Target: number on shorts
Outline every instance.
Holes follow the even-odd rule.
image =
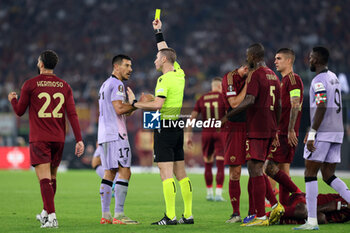
[[[45,112],[51,102],[51,97],[49,93],[45,92],[41,92],[38,96],[39,99],[45,98],[46,99],[43,105],[40,109],[38,113],[38,117],[41,118],[49,118],[53,116],[55,118],[61,118],[63,117],[63,113],[59,113],[59,111],[64,103],[65,99],[63,94],[58,92],[53,95],[54,100],[55,99],[59,98],[60,100],[60,101],[57,105],[52,112],[52,114],[50,113]]]
[[[123,151],[123,149],[124,149],[125,153],[125,157],[128,158],[129,154],[129,152],[130,148],[128,147],[124,147],[126,148],[121,148],[119,150],[120,154],[120,158],[124,158]]]

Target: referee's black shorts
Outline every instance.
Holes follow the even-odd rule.
[[[182,128],[163,128],[159,130],[157,128],[154,132],[154,162],[167,162],[184,161],[184,152],[183,148],[184,138],[184,132]]]

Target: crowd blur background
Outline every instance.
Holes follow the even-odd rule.
[[[221,76],[239,66],[245,58],[246,47],[253,42],[260,42],[265,46],[267,65],[274,70],[274,54],[280,47],[291,47],[296,53],[294,71],[302,77],[305,87],[300,141],[293,166],[303,166],[302,152],[303,148],[302,139],[309,124],[308,95],[310,82],[314,76],[308,69],[308,58],[311,48],[317,45],[323,45],[330,49],[331,57],[328,68],[336,73],[340,79],[342,87],[345,137],[342,152],[342,163],[339,168],[350,169],[350,127],[348,122],[350,115],[349,77],[350,73],[350,29],[350,2],[343,0],[296,0],[292,1],[264,0],[257,1],[249,0],[190,0],[163,1],[159,0],[48,0],[43,1],[27,0],[0,0],[0,146],[23,146],[28,145],[29,122],[27,113],[23,118],[16,118],[7,99],[8,92],[15,90],[19,93],[23,82],[37,74],[36,64],[40,52],[46,49],[52,49],[58,53],[60,60],[54,72],[60,77],[67,81],[72,87],[86,147],[86,153],[80,160],[73,156],[74,138],[69,127],[64,156],[64,163],[69,167],[89,167],[96,144],[98,113],[98,90],[105,79],[109,77],[112,69],[111,62],[114,55],[124,53],[133,58],[133,73],[126,85],[131,87],[138,96],[143,92],[153,93],[158,74],[153,65],[157,50],[153,29],[151,24],[156,8],[162,8],[163,32],[168,45],[177,51],[179,62],[186,74],[186,82],[184,108],[190,112],[199,96],[210,90],[210,80],[216,76]],[[152,166],[152,132],[142,130],[142,113],[139,111],[127,121],[127,125],[133,152],[133,165]],[[186,149],[186,161],[188,166],[202,166],[200,133],[196,133],[196,145],[192,150]]]

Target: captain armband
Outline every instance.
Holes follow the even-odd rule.
[[[290,93],[290,97],[300,97],[300,93],[301,93],[300,89],[293,89],[295,90],[291,90]]]
[[[317,92],[319,93],[315,93],[315,101],[318,106],[320,103],[326,103],[327,101],[327,96],[326,92]]]

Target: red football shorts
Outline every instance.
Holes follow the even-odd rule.
[[[225,165],[243,165],[246,161],[246,134],[247,136],[246,123],[244,122],[227,122],[225,125],[224,131],[225,137],[225,150],[224,161]]]
[[[210,131],[202,131],[202,140],[201,138],[202,144],[202,148],[203,156],[206,157],[213,155],[216,156],[222,156],[224,155],[223,142],[223,133],[212,130]]]
[[[61,161],[64,147],[64,142],[34,142],[30,143],[30,154],[31,166],[35,166],[39,164],[50,163],[52,167],[58,167]]]
[[[271,148],[271,144],[273,140],[273,138],[263,138],[259,139],[253,138],[248,138],[246,145],[247,146],[246,151],[246,160],[250,160],[252,159],[262,161],[264,162],[269,154],[270,154]]]
[[[271,152],[268,157],[268,159],[278,163],[292,163],[295,153],[295,151],[296,147],[291,147],[288,143],[288,136],[286,135],[279,135],[279,138],[280,146],[276,148],[277,147],[272,147]]]

